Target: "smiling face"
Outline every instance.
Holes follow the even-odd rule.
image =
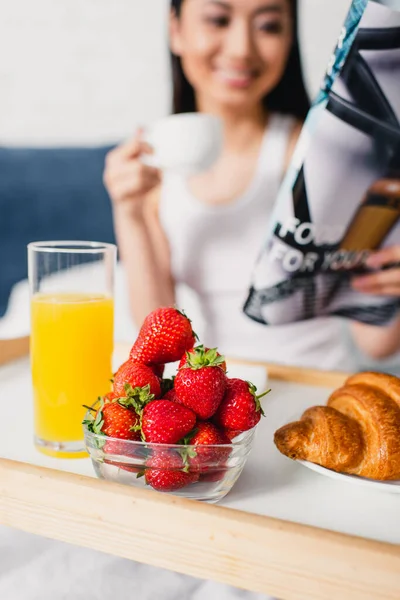
[[[293,40],[293,26],[291,0],[184,0],[179,18],[173,14],[171,18],[171,51],[180,57],[185,75],[195,90],[198,101],[216,105],[220,108],[250,109],[259,105],[264,97],[274,89],[283,76]]]

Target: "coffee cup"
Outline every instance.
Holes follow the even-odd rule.
[[[221,153],[223,141],[223,127],[221,119],[215,116],[201,113],[186,113],[169,116],[156,122],[145,129],[143,137],[146,142],[152,146],[154,153],[150,155],[143,155],[143,161],[147,164],[165,170],[187,173],[196,173],[207,169],[213,164]]]

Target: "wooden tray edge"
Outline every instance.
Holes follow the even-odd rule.
[[[285,381],[302,384],[332,388],[341,386],[350,374],[341,372],[330,371],[326,371],[296,367],[258,361],[251,361],[243,359],[233,358],[227,357],[227,364],[242,364],[265,369],[270,379]],[[8,363],[28,355],[29,353],[29,337],[23,337],[12,339],[0,339],[0,365]],[[131,346],[125,343],[117,343],[115,346],[115,353],[122,362],[128,357]]]
[[[312,598],[316,600],[337,599],[366,600],[370,598],[395,600],[398,596],[400,577],[400,547],[243,512],[223,507],[205,504],[89,478],[8,460],[0,459],[0,523],[25,531],[194,576],[219,581],[235,586],[289,600]]]
[[[328,371],[283,365],[260,361],[255,361],[230,357],[226,357],[228,368],[230,364],[240,364],[255,367],[264,368],[271,379],[316,386],[331,388],[340,387],[351,374],[337,371]],[[132,345],[124,343],[116,343],[115,350],[116,355],[121,362],[127,360]]]

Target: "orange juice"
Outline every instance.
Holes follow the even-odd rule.
[[[99,396],[111,390],[114,312],[112,299],[103,295],[67,294],[36,294],[31,301],[31,361],[34,398],[35,432],[38,449],[49,455],[71,457],[83,454],[61,451],[61,446],[67,450],[68,444],[83,440],[82,420],[86,411],[82,405],[92,405]],[[49,442],[49,450],[43,446],[43,442]],[[60,443],[60,452],[55,451]]]

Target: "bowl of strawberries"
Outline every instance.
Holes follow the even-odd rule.
[[[225,359],[215,348],[209,349],[198,343],[190,322],[185,314],[174,308],[161,308],[152,312],[145,320],[128,358],[114,375],[113,390],[89,409],[84,421],[85,444],[98,477],[138,487],[149,487],[157,491],[170,493],[192,499],[217,502],[230,491],[243,470],[253,442],[255,431],[263,413],[259,400],[268,392],[257,396],[257,388],[247,381],[229,378]],[[170,363],[178,363],[174,376],[168,378],[164,377],[164,367]]]

